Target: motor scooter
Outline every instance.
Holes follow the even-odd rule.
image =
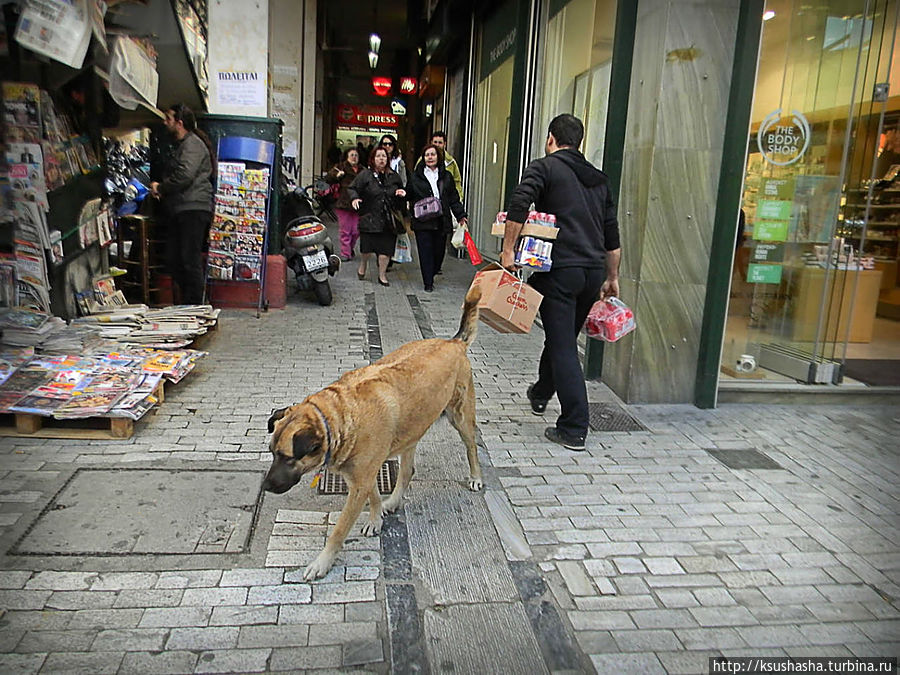
[[[327,306],[334,300],[328,278],[336,273],[340,266],[340,258],[333,253],[333,246],[324,224],[314,213],[312,203],[306,189],[297,188],[286,194],[282,204],[282,220],[285,224],[285,233],[283,241],[284,255],[288,266],[295,274],[298,290],[312,290],[320,305]]]

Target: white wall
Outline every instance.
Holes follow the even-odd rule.
[[[208,62],[210,82],[210,93],[209,109],[211,113],[264,117],[268,116],[268,19],[269,5],[268,0],[209,0],[208,10],[209,36]]]

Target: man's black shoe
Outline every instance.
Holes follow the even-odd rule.
[[[585,437],[573,436],[561,431],[554,426],[546,428],[544,434],[547,439],[568,449],[575,451],[585,451]]]
[[[533,414],[538,415],[543,415],[546,409],[548,402],[546,399],[539,399],[533,396],[534,383],[528,387],[526,394],[531,406]]]

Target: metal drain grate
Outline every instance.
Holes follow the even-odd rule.
[[[705,449],[708,454],[726,466],[733,469],[785,470],[782,466],[766,455],[754,449]]]
[[[326,469],[318,486],[318,494],[327,495],[345,495],[349,493],[349,489],[343,477]],[[399,464],[399,460],[395,459],[389,459],[382,466],[377,477],[377,483],[380,494],[384,495],[392,492],[396,482]]]
[[[617,405],[600,403],[589,403],[589,425],[592,430],[609,432],[616,431],[649,431],[646,427]]]

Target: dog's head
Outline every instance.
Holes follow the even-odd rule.
[[[304,474],[318,467],[324,462],[327,449],[326,434],[323,421],[313,406],[308,404],[301,404],[274,411],[268,421],[268,430],[272,435],[270,442],[270,450],[273,455],[273,461],[263,483],[263,489],[278,494],[284,493],[296,484]]]

